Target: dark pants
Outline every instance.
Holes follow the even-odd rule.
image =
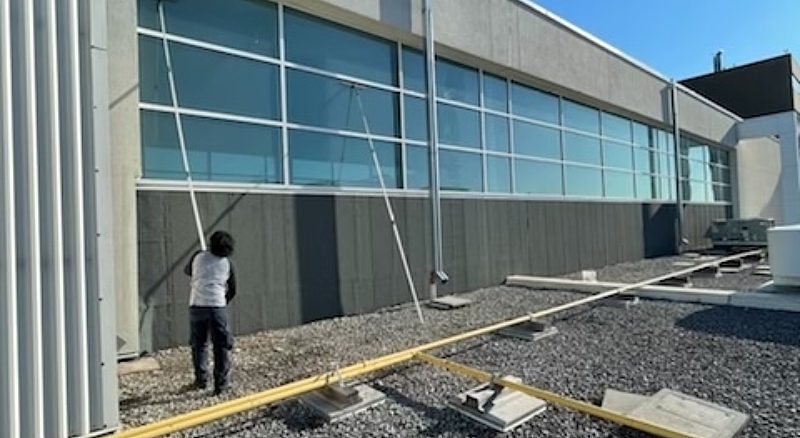
[[[209,334],[212,340],[214,357],[214,383],[216,388],[223,388],[227,386],[230,369],[230,351],[233,346],[233,339],[228,329],[227,314],[227,308],[197,307],[190,307],[191,340],[192,350],[192,356],[195,373],[195,380],[199,383],[206,383],[208,379],[207,354],[206,348]]]

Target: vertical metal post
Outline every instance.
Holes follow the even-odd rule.
[[[87,291],[85,221],[83,134],[83,97],[81,79],[79,28],[79,6],[77,1],[68,1],[59,7],[59,58],[61,84],[62,118],[62,161],[64,200],[64,227],[66,299],[66,309],[68,377],[67,385],[69,426],[70,435],[87,435],[90,431],[89,379],[87,317]]]
[[[429,194],[431,206],[432,232],[432,255],[433,267],[430,277],[430,298],[434,300],[437,296],[437,280],[443,274],[441,216],[441,203],[439,189],[438,125],[437,115],[436,90],[435,44],[433,18],[433,0],[424,0],[426,51],[426,62],[428,101],[429,169],[430,178],[429,185]]]
[[[37,72],[39,135],[41,206],[42,274],[44,350],[46,359],[44,363],[44,408],[46,436],[63,437],[68,436],[66,346],[65,325],[63,227],[62,203],[60,122],[60,106],[58,81],[59,69],[57,54],[56,0],[36,0],[36,20],[44,24],[38,31],[40,42],[37,57],[41,63]]]
[[[685,239],[684,232],[684,205],[682,188],[681,173],[680,140],[679,110],[678,99],[678,86],[674,78],[671,82],[671,105],[672,121],[674,137],[673,148],[675,168],[676,205],[677,209],[676,221],[677,235],[676,247],[677,253],[683,252]]]
[[[11,437],[20,436],[19,412],[19,379],[18,352],[17,281],[15,203],[14,140],[12,84],[11,25],[10,10],[11,2],[0,0],[0,328],[0,377],[0,436]]]
[[[16,181],[16,218],[18,243],[17,248],[19,331],[19,365],[24,374],[19,381],[20,395],[20,423],[22,436],[44,436],[44,415],[42,336],[41,264],[39,190],[39,166],[37,128],[37,108],[36,101],[38,90],[36,86],[35,32],[34,5],[32,0],[11,2],[14,15],[12,22],[12,32],[16,31],[15,53],[11,55],[14,62],[13,83],[15,103],[13,110],[17,117],[14,142]]]

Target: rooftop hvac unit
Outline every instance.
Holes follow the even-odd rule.
[[[744,219],[717,219],[713,221],[710,230],[710,239],[715,247],[763,247],[767,246],[767,230],[775,226],[775,220],[767,218],[748,218]]]
[[[773,278],[773,284],[776,286],[783,286],[800,287],[800,225],[791,225],[772,228],[768,231],[768,247],[770,266]]]

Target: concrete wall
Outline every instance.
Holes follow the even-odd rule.
[[[780,142],[770,138],[762,138],[758,139],[741,140],[737,148],[737,163],[736,176],[738,183],[738,216],[743,218],[752,217],[765,217],[778,219],[782,217],[781,190],[780,184],[781,172],[781,157]]]
[[[114,252],[115,272],[115,290],[117,310],[118,354],[123,356],[137,353],[139,349],[138,328],[138,312],[136,193],[135,183],[140,171],[140,155],[138,57],[136,28],[137,18],[137,0],[117,0],[112,7],[107,8],[108,31],[109,109],[111,131],[113,210],[115,214],[113,237],[116,244]]]
[[[229,229],[239,241],[234,259],[239,272],[241,292],[232,307],[234,329],[237,334],[295,325],[323,318],[365,312],[411,300],[382,199],[368,196],[258,195],[254,194],[199,194],[199,208],[208,232],[217,229]],[[675,204],[656,204],[458,199],[444,199],[443,204],[443,246],[445,267],[452,280],[441,289],[442,294],[466,291],[501,283],[508,274],[554,275],[614,263],[673,253],[675,238]],[[140,283],[143,306],[141,332],[143,349],[150,350],[185,344],[188,339],[188,280],[181,270],[196,248],[189,200],[187,193],[163,192],[140,192],[138,196]],[[425,198],[395,198],[393,202],[418,294],[427,297],[427,277],[430,255],[428,204]],[[712,218],[728,215],[726,207],[690,205],[686,208],[687,228],[693,245],[707,245],[704,236]]]

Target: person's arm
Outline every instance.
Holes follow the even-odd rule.
[[[226,301],[228,304],[232,301],[236,294],[236,281],[235,268],[233,263],[229,258],[229,262],[230,270],[229,277],[227,282]]]
[[[194,258],[202,251],[197,250],[192,256],[191,256],[187,264],[184,269],[184,273],[189,276],[193,275],[192,274],[192,267]]]

